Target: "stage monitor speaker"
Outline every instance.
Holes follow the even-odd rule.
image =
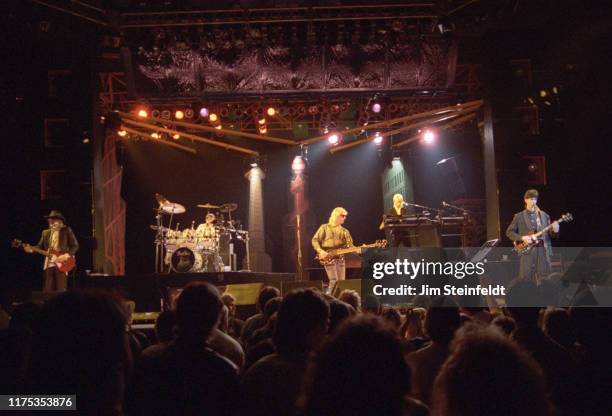
[[[256,305],[258,296],[264,285],[263,283],[248,283],[244,284],[227,284],[224,293],[229,293],[233,295],[236,299],[236,306],[251,305]]]
[[[334,297],[338,297],[340,293],[344,290],[353,290],[357,292],[361,297],[361,291],[362,279],[350,279],[346,280],[339,280],[334,289],[332,294]]]
[[[304,289],[308,288],[317,290],[322,292],[323,288],[323,282],[319,280],[317,281],[312,281],[307,280],[303,281],[281,281],[281,291],[282,297],[294,290],[300,289]]]

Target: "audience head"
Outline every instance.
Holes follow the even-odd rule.
[[[310,289],[292,291],[283,300],[278,311],[273,340],[278,354],[288,359],[302,359],[320,343],[327,331],[329,316],[329,306],[320,293]]]
[[[434,405],[433,414],[443,416],[495,415],[502,416],[509,415],[546,416],[551,414],[551,408],[547,398],[547,391],[544,377],[538,365],[528,353],[494,327],[478,325],[470,325],[459,330],[451,346],[451,354],[443,365],[434,385],[433,400]]]
[[[427,311],[425,322],[425,328],[428,335],[434,343],[443,344],[449,344],[453,337],[455,332],[461,325],[459,309],[458,305],[453,299],[446,297],[438,297],[432,300],[431,305]]]
[[[176,315],[174,311],[170,310],[165,310],[159,314],[156,320],[155,325],[155,331],[158,342],[162,343],[172,341],[174,338],[174,331],[176,323]]]
[[[80,411],[92,410],[103,413],[120,410],[125,379],[131,365],[131,359],[127,338],[127,320],[126,311],[121,302],[106,294],[90,292],[72,291],[59,294],[45,304],[35,327],[32,346],[29,393],[62,394],[69,392],[78,396]]]
[[[210,335],[217,324],[221,310],[223,305],[217,290],[214,286],[204,282],[192,282],[185,287],[176,302],[177,340],[197,343],[204,342]]]
[[[403,357],[400,341],[396,333],[381,318],[367,314],[350,319],[342,324],[316,357],[308,371],[304,385],[304,391],[300,404],[303,409],[303,414],[309,416],[322,416],[401,415],[404,397],[410,389],[410,371]]]
[[[278,312],[279,309],[283,299],[283,298],[279,296],[271,299],[267,301],[264,307],[263,312],[266,322],[270,320],[270,319],[274,314]]]
[[[226,292],[221,295],[221,299],[225,306],[227,306],[228,310],[228,314],[229,318],[233,318],[235,316],[236,308],[236,298],[231,293],[227,292]]]
[[[379,316],[382,314],[382,306],[379,297],[373,295],[369,295],[364,298],[363,302],[362,307],[363,312],[373,314]]]
[[[547,309],[545,310],[544,315],[543,329],[546,334],[561,345],[567,348],[573,348],[576,339],[573,324],[568,313],[565,309],[557,308]]]
[[[352,306],[358,313],[361,309],[361,297],[355,290],[345,289],[339,294],[338,299]]]
[[[461,326],[471,323],[475,320],[468,314],[464,313],[460,313],[460,322]]]
[[[426,311],[424,308],[416,307],[408,310],[406,314],[406,335],[408,339],[419,337],[424,337],[425,333],[423,323],[426,315]]]
[[[516,326],[514,321],[511,317],[504,315],[500,315],[495,317],[490,324],[500,329],[504,334],[509,335],[513,332]]]
[[[127,312],[128,325],[131,329],[131,326],[133,322],[133,315],[135,311],[136,305],[135,301],[130,300],[126,300],[125,302],[124,300],[124,306]]]
[[[280,296],[280,290],[275,287],[267,286],[262,288],[258,296],[257,303],[257,308],[258,312],[263,313],[266,303],[271,299]]]
[[[333,333],[336,328],[345,320],[352,316],[356,313],[352,306],[344,302],[337,299],[332,299],[329,301],[330,313],[330,317],[329,332]]]
[[[385,322],[391,325],[391,327],[397,330],[401,327],[402,322],[401,321],[401,316],[398,310],[391,307],[385,307],[382,312],[381,316]]]
[[[217,327],[220,331],[227,333],[228,332],[229,324],[229,311],[228,307],[224,304],[223,303],[219,315]]]

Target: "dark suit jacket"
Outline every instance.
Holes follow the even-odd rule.
[[[79,245],[77,240],[73,232],[70,227],[64,225],[59,232],[59,250],[63,252],[67,252],[73,256],[79,249]],[[51,231],[50,229],[46,229],[42,231],[41,237],[36,247],[37,247],[43,250],[48,250],[50,243]]]
[[[396,217],[400,216],[404,216],[408,215],[408,211],[406,207],[402,207],[399,215],[396,212],[394,207],[392,207],[388,210],[390,211],[387,211],[386,216],[389,217],[395,216]]]
[[[522,236],[528,235],[531,230],[535,231],[529,222],[526,221],[524,212],[526,211],[524,210],[516,214],[515,214],[511,223],[506,230],[506,236],[513,241],[520,241]],[[549,256],[552,254],[551,235],[557,235],[551,230],[541,237],[544,241],[547,253]],[[551,224],[549,215],[540,209],[540,217],[542,224],[542,229]]]

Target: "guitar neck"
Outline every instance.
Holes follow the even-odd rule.
[[[534,234],[533,236],[537,238],[539,237],[551,229],[552,229],[554,222],[550,224],[543,229]],[[555,222],[560,223],[564,222],[564,220],[562,219],[560,219]]]
[[[334,253],[335,255],[339,255],[346,254],[353,252],[358,251],[362,249],[373,247],[375,245],[362,245],[364,246],[359,246],[342,249],[335,250]]]
[[[46,256],[50,255],[49,254],[48,252],[39,248],[31,246],[32,251],[39,254]]]

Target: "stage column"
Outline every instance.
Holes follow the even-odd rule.
[[[263,202],[262,182],[265,177],[264,172],[258,167],[256,163],[253,163],[250,170],[245,174],[245,178],[249,181],[249,212],[248,225],[249,237],[248,258],[250,263],[249,268],[251,271],[264,272],[271,272],[271,261],[270,257],[265,251],[265,236]]]

